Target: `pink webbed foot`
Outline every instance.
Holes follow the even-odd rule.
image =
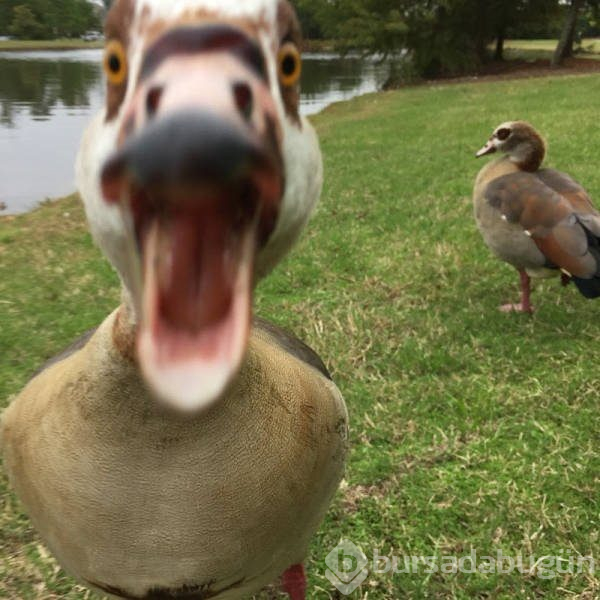
[[[306,596],[307,585],[305,572],[302,564],[298,564],[293,566],[286,570],[282,577],[282,585],[283,589],[289,596],[290,600],[305,600]]]
[[[499,306],[499,310],[504,313],[513,313],[532,314],[535,310],[533,306],[529,305],[525,306],[521,303],[514,304],[507,304]]]

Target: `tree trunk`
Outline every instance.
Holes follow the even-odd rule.
[[[504,61],[504,51],[505,33],[504,28],[498,31],[496,42],[496,47],[494,57],[496,61]]]
[[[577,23],[579,13],[583,4],[583,0],[571,0],[571,5],[568,11],[563,30],[552,60],[552,66],[559,66],[565,58],[572,56]]]
[[[487,46],[485,38],[481,35],[479,35],[476,40],[476,53],[481,63],[485,63],[486,61],[487,50]]]

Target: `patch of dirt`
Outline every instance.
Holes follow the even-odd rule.
[[[346,514],[355,514],[359,511],[361,502],[367,498],[374,498],[378,500],[383,500],[397,483],[397,479],[393,476],[391,479],[385,480],[376,485],[367,486],[358,484],[351,486],[342,484],[341,488],[343,492],[342,506]]]
[[[568,59],[559,67],[552,67],[550,59],[542,59],[530,60],[518,59],[493,62],[483,66],[476,73],[466,76],[451,76],[421,81],[420,85],[433,85],[500,81],[504,80],[574,75],[600,72],[600,60],[573,57]],[[399,86],[393,85],[386,87],[387,91],[404,85],[400,84]]]

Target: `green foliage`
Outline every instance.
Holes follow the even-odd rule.
[[[38,39],[43,36],[44,27],[36,18],[30,7],[24,5],[21,5],[14,7],[13,12],[12,24],[10,25],[9,30],[10,34],[15,37],[25,39]]]
[[[492,37],[487,16],[489,9],[488,5],[478,2],[474,3],[469,0],[445,0],[434,3],[428,2],[416,3],[409,16],[409,34],[407,38],[407,45],[412,54],[412,58],[418,73],[427,77],[465,72],[477,67],[484,61],[487,44]]]
[[[337,41],[339,48],[345,51],[356,50],[389,58],[409,58],[415,71],[420,75],[429,77],[473,71],[489,58],[488,46],[495,39],[503,40],[514,31],[536,26],[557,28],[556,15],[561,13],[558,0],[437,0],[300,0],[299,4],[305,20],[309,18],[319,24],[321,34]],[[501,58],[502,43],[498,51]]]
[[[311,0],[298,0],[294,5],[302,27],[303,33],[306,39],[315,40],[323,39],[324,36],[322,27],[313,8]]]
[[[1,0],[0,5],[0,35],[9,34],[20,39],[43,39],[72,38],[79,37],[89,29],[99,29],[101,25],[98,12],[94,6],[85,0]]]

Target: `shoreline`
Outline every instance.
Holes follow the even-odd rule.
[[[104,41],[102,40],[87,42],[83,40],[73,39],[61,39],[57,40],[8,40],[0,41],[0,52],[38,51],[62,51],[92,49],[102,49],[104,46]]]
[[[478,72],[466,75],[428,79],[396,87],[392,87],[384,91],[391,91],[413,87],[432,86],[440,86],[464,84],[473,84],[503,82],[514,80],[530,79],[559,78],[591,75],[600,72],[600,60],[593,57],[577,56],[565,60],[561,66],[553,67],[548,59],[527,60],[523,59],[509,59],[501,62],[491,63],[485,68]]]
[[[523,80],[590,76],[600,72],[600,60],[590,57],[577,56],[566,60],[561,67],[551,67],[549,59],[526,60],[522,59],[509,59],[501,62],[488,64],[480,72],[469,75],[428,79],[406,83],[393,84],[378,91],[362,94],[362,96],[376,96],[406,90],[421,88],[437,88],[461,85],[489,84]],[[0,198],[0,223],[5,223],[23,215],[30,214],[48,204],[52,204],[76,195],[78,191],[74,190],[66,196],[46,197],[28,210],[16,212],[8,212],[6,204]],[[318,115],[322,114],[333,106],[346,103],[362,97],[358,96],[347,100],[335,102],[325,107]],[[91,49],[104,42],[83,42],[78,49]],[[60,50],[57,44],[52,50]],[[0,52],[3,44],[8,42],[0,42]],[[24,46],[13,50],[24,50]]]

